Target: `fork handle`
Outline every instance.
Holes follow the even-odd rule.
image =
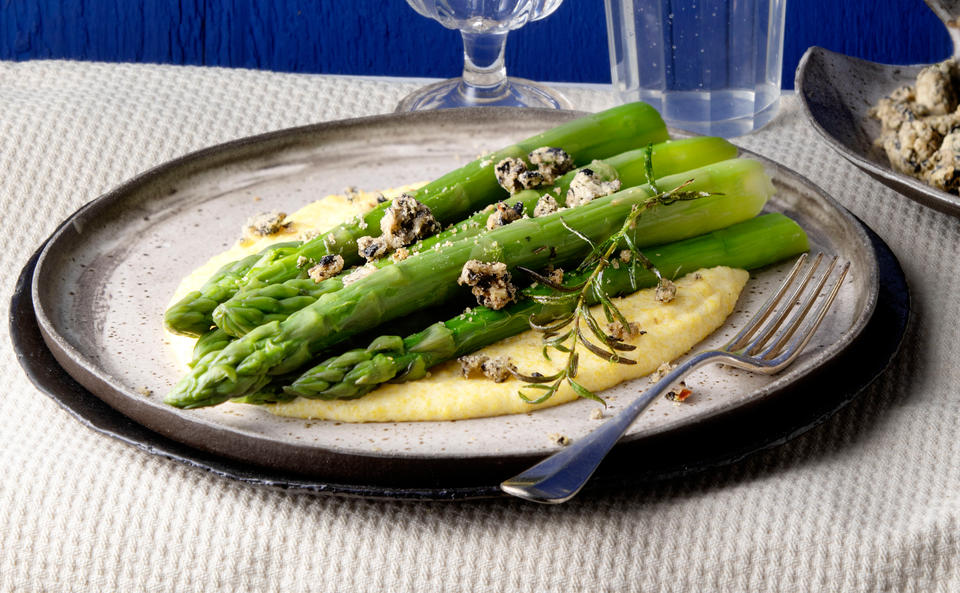
[[[501,489],[508,494],[540,503],[562,503],[571,498],[581,489],[597,468],[605,456],[639,415],[672,384],[676,382],[693,370],[723,355],[720,351],[713,350],[699,353],[673,370],[658,381],[620,412],[591,433],[525,471],[501,483]]]

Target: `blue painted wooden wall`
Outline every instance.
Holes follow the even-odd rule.
[[[47,58],[199,64],[301,72],[444,77],[457,75],[460,67],[459,35],[413,12],[403,0],[0,0],[0,60]],[[950,54],[949,37],[922,0],[788,0],[784,66],[784,87],[792,87],[793,72],[802,53],[809,45],[816,45],[886,63],[931,62]],[[603,4],[600,0],[566,0],[554,15],[511,34],[507,57],[510,74],[541,80],[592,82],[610,81]],[[544,55],[554,56],[567,51],[567,57],[552,64]]]

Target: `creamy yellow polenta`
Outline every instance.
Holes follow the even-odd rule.
[[[637,349],[629,353],[637,365],[621,365],[608,362],[586,351],[581,352],[578,381],[596,393],[622,382],[649,375],[660,365],[682,355],[718,328],[732,311],[749,275],[746,271],[720,267],[698,271],[677,280],[677,297],[670,303],[657,303],[652,288],[615,301],[619,309],[646,333],[626,339]],[[433,368],[427,378],[403,384],[388,384],[357,400],[325,401],[299,398],[291,402],[267,406],[271,412],[284,416],[356,422],[447,420],[521,413],[574,400],[577,396],[566,385],[547,402],[535,406],[522,401],[517,394],[523,383],[513,379],[498,384],[483,378],[464,379],[460,374],[458,362],[452,361]],[[297,233],[312,228],[323,230],[368,208],[376,194],[356,194],[351,201],[341,196],[330,196],[289,216],[295,223],[289,233],[234,247],[194,272],[180,284],[174,299],[196,288],[222,264],[263,248],[269,242],[289,240]],[[540,334],[528,331],[478,351],[490,357],[507,356],[523,372],[551,373],[561,359],[555,355],[553,364],[542,357]],[[170,335],[182,364],[189,362],[193,340]],[[408,187],[385,193],[389,198]]]

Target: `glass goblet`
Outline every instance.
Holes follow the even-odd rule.
[[[507,77],[504,61],[505,44],[509,31],[520,28],[528,22],[544,18],[556,10],[562,0],[407,0],[408,4],[421,15],[438,21],[446,28],[461,31],[464,50],[464,67],[462,77],[444,81],[419,89],[401,100],[396,111],[411,111],[473,106],[502,106],[571,109],[571,104],[562,94],[527,80]]]

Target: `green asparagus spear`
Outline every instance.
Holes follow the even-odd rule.
[[[430,209],[434,218],[442,224],[455,222],[479,208],[507,197],[507,193],[497,183],[494,168],[499,161],[508,157],[522,158],[534,149],[544,146],[560,147],[567,151],[578,165],[668,139],[666,128],[657,111],[645,103],[631,103],[572,121],[480,158],[427,184],[411,195]],[[219,279],[213,278],[199,291],[183,299],[166,313],[165,322],[172,332],[195,336],[202,335],[213,323],[211,315],[216,305],[227,300],[241,288],[250,289],[295,278],[300,274],[297,264],[300,257],[316,260],[326,254],[340,254],[348,265],[358,262],[357,238],[376,233],[388,204],[382,204],[361,217],[351,220],[305,243],[285,257],[257,264],[248,269],[241,283],[232,276]]]
[[[271,376],[296,371],[320,351],[351,336],[416,310],[434,306],[461,292],[455,281],[467,260],[502,261],[512,268],[520,265],[538,269],[550,263],[562,265],[584,255],[589,248],[583,240],[601,241],[617,230],[634,207],[646,204],[656,192],[646,185],[599,198],[587,204],[547,216],[520,220],[471,239],[462,240],[440,250],[421,253],[378,271],[320,299],[282,321],[263,324],[207,360],[201,361],[176,385],[165,401],[172,405],[186,408],[210,405],[253,392],[267,384]],[[685,184],[687,192],[714,191],[716,195],[653,209],[636,224],[631,239],[640,247],[678,240],[722,228],[756,215],[774,190],[760,163],[745,159],[734,159],[658,180],[655,184],[664,192]]]
[[[500,311],[477,306],[468,314],[457,316],[402,339],[397,336],[380,336],[367,349],[356,349],[328,359],[305,372],[290,385],[281,390],[274,386],[269,397],[263,396],[253,403],[284,401],[282,394],[319,399],[353,399],[364,395],[387,381],[405,381],[420,378],[432,366],[473,352],[483,347],[527,330],[532,317],[545,324],[554,317],[552,307],[526,298]],[[795,222],[781,214],[767,214],[697,237],[649,249],[649,259],[659,270],[677,277],[699,269],[720,266],[747,269],[755,269],[790,257],[809,249],[806,234]],[[612,297],[657,284],[657,277],[643,266],[606,268],[603,285],[606,294]],[[590,272],[568,273],[563,283],[567,287],[580,285]],[[543,285],[523,291],[527,295],[549,295],[552,291]],[[596,295],[591,295],[591,305],[596,303]]]
[[[194,346],[193,353],[193,358],[189,366],[194,366],[196,362],[213,353],[220,352],[233,338],[221,329],[217,328],[208,332],[199,338]]]
[[[272,245],[257,253],[224,265],[196,291],[192,291],[168,309],[165,314],[165,323],[168,329],[179,334],[197,337],[204,335],[213,326],[212,313],[219,303],[228,298],[235,292],[235,288],[247,272],[258,264],[265,265],[270,261],[294,252],[300,246],[298,242],[284,242]]]
[[[240,292],[214,310],[213,319],[216,325],[232,336],[241,337],[254,328],[265,323],[283,320],[291,314],[315,301],[319,296],[342,288],[341,278],[333,278],[317,283],[307,279],[296,279],[255,289]],[[738,149],[724,139],[713,137],[696,137],[688,139],[666,142],[652,146],[651,157],[655,177],[667,176],[735,157]],[[604,182],[618,177],[624,189],[646,182],[646,149],[638,149],[587,165]],[[484,231],[489,212],[482,211],[438,234],[418,242],[410,251],[421,252],[449,241],[455,241],[476,235]],[[509,207],[522,202],[524,212],[532,212],[541,196],[548,194],[555,197],[560,205],[564,205],[567,190],[578,169],[570,172],[558,179],[554,189],[524,191],[505,201]],[[395,261],[387,256],[376,261],[378,269],[391,264]]]

